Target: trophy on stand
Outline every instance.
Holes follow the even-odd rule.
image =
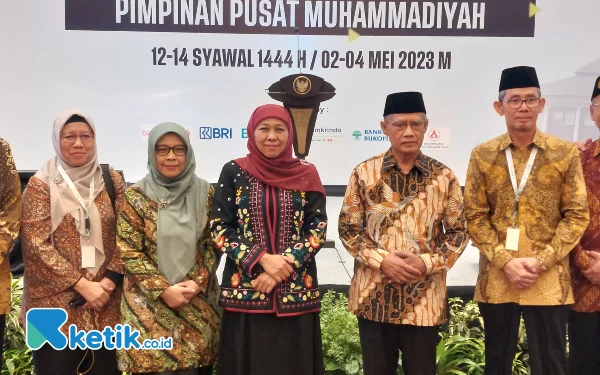
[[[293,147],[296,157],[304,160],[309,152],[317,117],[319,113],[320,103],[329,100],[335,96],[335,88],[329,83],[322,78],[314,75],[300,73],[287,76],[272,84],[268,89],[267,93],[274,99],[281,102],[291,116],[294,133]]]

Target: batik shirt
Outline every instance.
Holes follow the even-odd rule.
[[[590,215],[590,222],[580,242],[571,253],[571,272],[573,289],[575,302],[571,309],[581,312],[595,312],[600,311],[600,285],[591,283],[583,274],[581,270],[587,268],[590,262],[590,258],[585,251],[600,251],[600,156],[600,140],[595,140],[585,151],[581,153],[581,160],[587,192]]]
[[[472,152],[469,164],[465,189],[465,208],[469,231],[474,244],[481,252],[479,272],[475,295],[477,301],[491,303],[518,303],[522,305],[562,305],[574,303],[569,270],[569,252],[576,246],[589,222],[589,215],[585,185],[578,150],[570,143],[544,133],[537,131],[531,143],[522,150],[514,146],[507,133],[475,148]],[[518,251],[505,250],[507,228],[513,225],[513,214],[515,206],[515,193],[510,177],[505,150],[510,147],[517,180],[520,183],[534,145],[539,148],[526,185],[519,201],[516,226],[520,228]],[[536,257],[547,270],[542,272],[534,285],[524,290],[514,289],[502,269],[511,258]]]
[[[0,138],[0,314],[5,314],[11,311],[11,280],[9,260],[8,256],[19,233],[22,206],[21,201],[20,181],[19,176],[16,170],[14,161],[9,144]]]
[[[461,188],[458,179],[448,167],[434,159],[420,153],[413,168],[406,175],[401,171],[390,149],[385,153],[371,158],[357,166],[352,173],[344,199],[339,219],[339,232],[342,243],[356,260],[349,298],[349,310],[359,317],[377,322],[423,326],[441,325],[446,319],[446,275],[463,251],[468,242],[464,217]],[[382,280],[383,274],[380,269],[383,259],[396,250],[413,252],[421,257],[426,267],[426,273],[416,281],[404,284],[385,284]]]
[[[118,366],[120,370],[136,373],[157,372],[165,372],[211,365],[215,361],[218,349],[220,320],[221,312],[217,305],[218,295],[218,282],[215,272],[218,265],[218,258],[207,226],[196,247],[196,263],[181,282],[191,280],[199,286],[201,292],[186,305],[177,310],[172,309],[159,297],[171,284],[158,269],[157,230],[159,203],[152,200],[138,187],[129,187],[125,194],[125,205],[118,218],[118,236],[117,241],[125,272],[123,298],[121,304],[122,323],[140,331],[140,341],[172,337],[173,343],[171,350],[138,350],[134,348],[118,351]],[[211,188],[208,194],[206,210],[210,211],[214,190]]]

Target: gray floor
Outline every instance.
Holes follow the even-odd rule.
[[[337,228],[338,228],[338,217],[342,203],[342,197],[327,197],[328,227],[328,231],[327,236],[328,240],[335,240],[336,248],[324,248],[318,253],[316,257],[318,268],[318,276],[319,284],[349,285],[353,271],[353,259],[345,249],[339,240]],[[471,286],[475,285],[478,269],[479,253],[477,249],[469,245],[465,250],[454,267],[448,272],[447,286]],[[224,263],[222,261],[217,273],[219,277],[221,276]]]

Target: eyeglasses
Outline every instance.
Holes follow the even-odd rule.
[[[538,107],[540,103],[540,98],[530,98],[526,99],[514,98],[513,99],[507,100],[505,101],[507,102],[509,107],[513,109],[517,109],[521,108],[523,103],[525,103],[528,108],[531,108]]]
[[[177,156],[183,156],[185,155],[187,151],[187,147],[184,145],[179,145],[172,147],[171,147],[164,145],[157,145],[155,149],[158,155],[163,156],[165,156],[169,154],[172,149],[173,153]]]
[[[79,135],[70,134],[63,136],[60,139],[66,143],[70,144],[75,143],[78,138],[80,139],[82,143],[89,143],[93,142],[94,138],[94,134],[83,134]]]
[[[413,130],[421,130],[425,127],[425,122],[421,121],[413,121],[411,122],[397,122],[390,124],[393,128],[398,130],[400,131],[404,131],[408,128],[409,124],[410,126]]]

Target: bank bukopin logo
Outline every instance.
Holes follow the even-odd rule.
[[[68,316],[64,309],[56,308],[32,308],[26,314],[26,345],[33,350],[37,350],[47,343],[57,350],[62,350],[67,347],[72,350],[77,349],[89,349],[96,350],[102,347],[110,350],[119,349],[159,350],[164,349],[172,349],[172,338],[147,339],[140,343],[140,331],[132,330],[129,325],[116,325],[114,329],[106,326],[102,332],[97,330],[86,331],[80,330],[72,323],[69,327],[69,338],[65,336],[60,329],[67,320]]]
[[[357,130],[353,131],[352,135],[355,140],[360,140],[372,142],[381,142],[388,141],[389,137],[383,133],[382,129],[364,129],[363,131]]]
[[[228,128],[206,127],[199,127],[199,133],[200,139],[231,139],[233,134],[232,128]]]

